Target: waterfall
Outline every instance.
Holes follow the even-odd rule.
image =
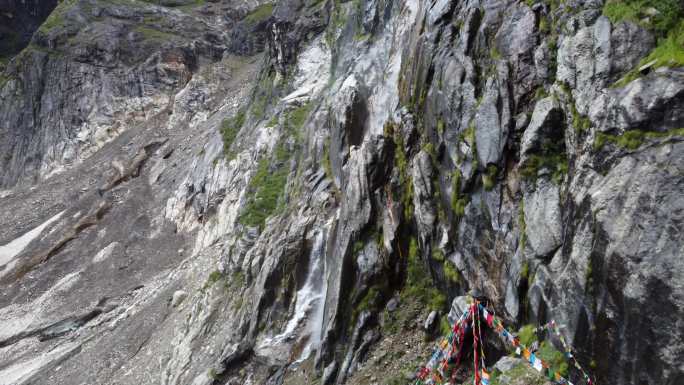
[[[306,344],[296,362],[300,362],[308,358],[312,352],[316,350],[320,344],[324,305],[323,268],[323,259],[325,255],[325,232],[319,229],[315,232],[313,247],[309,259],[307,278],[301,289],[297,292],[294,313],[283,331],[274,337],[264,338],[257,349],[262,349],[284,344],[292,340],[297,332],[300,341],[306,338]]]

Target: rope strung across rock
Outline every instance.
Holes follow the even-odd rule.
[[[574,367],[580,371],[585,379],[586,379],[591,383],[590,377],[584,370],[576,359],[573,353],[571,348],[560,331],[558,326],[554,320],[551,321],[535,329],[535,333],[547,330],[554,333],[560,341],[565,353],[566,357],[571,360],[574,365]]]
[[[473,343],[474,385],[488,385],[490,378],[485,366],[483,344],[480,323],[480,312],[485,320],[485,323],[514,348],[517,356],[522,356],[529,365],[558,384],[565,385],[574,385],[557,371],[553,371],[550,365],[538,357],[520,342],[519,338],[510,332],[504,327],[503,322],[478,301],[474,300],[468,308],[454,324],[447,336],[440,339],[430,359],[426,365],[420,368],[416,376],[416,381],[414,385],[446,385],[452,383],[454,379],[455,369],[460,363],[466,331],[469,325],[472,329]],[[554,321],[552,321],[534,330],[535,331],[547,329],[554,332],[559,338],[565,350],[565,355],[581,373],[586,381],[587,385],[593,385],[591,378],[578,363],[569,347]],[[449,370],[452,372],[451,381],[445,381],[448,377]]]

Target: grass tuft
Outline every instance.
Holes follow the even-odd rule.
[[[266,219],[270,216],[277,213],[283,206],[279,201],[284,192],[288,174],[287,161],[287,151],[280,144],[276,150],[276,164],[272,165],[269,158],[260,160],[257,171],[250,182],[248,188],[251,193],[244,208],[242,213],[239,218],[239,222],[248,226],[263,228]]]
[[[446,307],[447,299],[443,293],[435,287],[424,265],[421,261],[418,255],[418,246],[415,238],[411,238],[409,245],[409,249],[407,265],[407,277],[406,284],[402,292],[402,296],[406,296],[416,298],[421,303],[426,304],[430,310],[442,310]]]
[[[223,120],[221,128],[221,132],[224,146],[224,154],[228,159],[232,159],[236,154],[230,149],[240,130],[244,124],[246,115],[244,110],[239,110],[236,115],[232,118]]]
[[[612,86],[621,87],[640,77],[639,69],[650,63],[650,69],[656,69],[662,67],[677,67],[684,66],[684,3],[679,0],[612,0],[606,2],[602,12],[614,23],[622,21],[630,21],[638,24],[652,31],[657,39],[657,46],[644,58],[640,62],[635,69],[629,72]]]
[[[568,162],[564,153],[545,153],[547,154],[539,155],[535,154],[531,155],[520,170],[522,176],[526,179],[531,180],[535,180],[538,174],[538,171],[542,169],[548,169],[552,174],[552,180],[557,184],[561,183],[564,176],[568,171]]]
[[[452,174],[452,186],[451,207],[454,213],[458,217],[462,217],[465,213],[465,209],[469,201],[468,197],[464,195],[460,192],[461,188],[462,179],[462,175],[459,169],[457,167]]]
[[[664,36],[675,27],[684,14],[684,6],[681,0],[609,0],[604,3],[603,12],[614,24],[621,21],[631,21],[653,31],[658,38]]]
[[[680,128],[662,132],[635,130],[630,130],[621,135],[613,135],[600,132],[597,133],[593,146],[595,151],[603,148],[606,143],[611,143],[621,148],[629,150],[637,150],[647,139],[663,139],[676,136],[680,137],[684,136],[684,128]]]
[[[461,281],[461,277],[459,272],[456,267],[451,261],[447,260],[445,260],[443,265],[445,277],[447,278],[447,280],[453,283],[458,283]]]
[[[498,172],[498,169],[496,165],[489,165],[486,170],[482,177],[483,186],[486,191],[490,191],[495,186]]]
[[[534,342],[538,340],[538,338],[535,332],[535,327],[532,325],[525,325],[519,330],[517,336],[519,337],[521,345],[530,346]]]
[[[247,23],[256,25],[268,19],[272,15],[274,7],[274,3],[267,3],[257,7],[247,15],[244,19]]]

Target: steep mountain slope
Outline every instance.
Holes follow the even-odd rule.
[[[684,262],[681,236],[684,224],[684,11],[676,1],[653,2],[445,0],[282,1],[275,4],[233,1],[63,0],[0,74],[0,205],[0,384],[173,384],[386,383],[389,377],[365,374],[393,359],[409,370],[430,352],[413,322],[434,309],[445,325],[450,301],[474,288],[483,292],[506,321],[519,326],[553,319],[563,324],[582,364],[590,368],[600,384],[680,384],[683,379]],[[402,335],[412,344],[398,358],[387,358]],[[494,346],[490,364],[503,352]]]

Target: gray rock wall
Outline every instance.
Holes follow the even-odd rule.
[[[612,86],[655,46],[653,33],[632,22],[613,23],[601,13],[601,1],[568,1],[554,6],[512,1],[443,1],[279,2],[273,6],[223,1],[180,3],[65,1],[56,10],[64,22],[53,28],[41,27],[27,48],[11,60],[0,81],[0,181],[3,212],[0,216],[0,323],[0,384],[153,384],[277,384],[306,358],[325,384],[343,383],[365,362],[368,349],[384,336],[379,317],[387,302],[406,286],[410,257],[424,267],[431,286],[450,300],[475,288],[491,299],[498,313],[513,326],[554,320],[565,325],[581,362],[601,382],[678,384],[682,379],[682,279],[683,183],[684,69],[662,67],[619,87]]]

